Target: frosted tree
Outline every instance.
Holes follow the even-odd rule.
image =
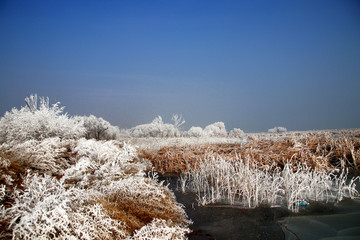
[[[138,125],[130,130],[130,133],[132,137],[175,137],[180,136],[180,132],[176,126],[172,124],[164,123],[161,116],[157,116],[151,123]],[[182,121],[178,122],[179,118],[176,118],[176,122],[175,122],[179,127],[182,123]]]
[[[174,127],[178,129],[185,123],[185,121],[182,116],[182,115],[175,114],[172,117],[173,122],[174,120]]]
[[[229,133],[229,135],[234,136],[239,136],[244,134],[244,131],[239,128],[236,128],[232,129]]]
[[[226,127],[225,129],[225,124],[222,122],[216,122],[214,123],[209,125],[205,127],[204,131],[205,135],[210,136],[226,136],[227,134]]]
[[[200,127],[192,126],[194,127],[192,127],[188,130],[187,135],[190,137],[200,137],[204,135],[204,132],[202,128]]]
[[[106,140],[117,139],[120,135],[120,131],[118,127],[112,125],[107,121],[100,117],[97,117],[93,115],[89,115],[91,116],[78,116],[74,118],[81,123],[82,123],[86,130],[85,137],[89,139],[93,138],[99,140]]]
[[[268,132],[271,133],[280,133],[287,132],[287,129],[284,127],[276,127],[269,129]]]

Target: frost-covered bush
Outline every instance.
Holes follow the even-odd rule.
[[[205,135],[208,136],[226,136],[227,134],[226,127],[225,129],[225,124],[222,122],[216,122],[214,123],[209,125],[205,127],[204,132]]]
[[[287,132],[287,129],[284,127],[275,127],[267,130],[269,131],[267,132],[272,133],[280,133]]]
[[[13,231],[13,239],[120,239],[126,236],[126,230],[124,224],[118,221],[111,219],[102,206],[94,202],[92,195],[96,195],[96,192],[90,193],[86,190],[72,187],[66,189],[63,184],[55,178],[48,175],[42,176],[35,174],[28,174],[25,178],[23,183],[24,191],[17,190],[13,193],[16,195],[16,201],[14,205],[8,209],[7,213],[11,219],[10,223],[10,227]]]
[[[239,136],[244,134],[244,131],[238,128],[236,128],[232,129],[229,133],[229,135],[234,136]]]
[[[64,139],[75,139],[84,136],[85,130],[83,126],[63,112],[64,107],[60,107],[58,102],[50,106],[49,98],[40,97],[39,102],[36,94],[25,99],[27,105],[19,109],[13,108],[10,112],[6,112],[4,116],[0,120],[0,143],[21,143],[31,139],[40,140],[51,137],[58,137]]]
[[[196,127],[194,126],[190,128],[187,133],[187,136],[192,137],[200,137],[204,135],[203,129],[200,127]]]
[[[176,137],[180,136],[180,132],[178,128],[174,125],[172,124],[164,123],[161,117],[162,116],[157,116],[151,123],[139,125],[131,129],[130,130],[131,136],[134,137]]]
[[[41,140],[29,140],[12,146],[8,146],[10,151],[11,151],[14,159],[20,164],[25,167],[38,170],[43,173],[46,173],[54,175],[62,175],[66,169],[70,167],[73,162],[71,158],[65,158],[65,154],[68,150],[69,140],[63,140],[57,137],[48,138]]]
[[[7,216],[7,212],[3,204],[4,198],[5,200],[6,192],[6,186],[2,184],[0,186],[0,226],[5,226],[5,223],[8,217]],[[5,237],[5,233],[4,235],[3,230],[0,230],[0,238],[4,238]]]
[[[74,148],[77,158],[76,164],[72,167],[66,170],[62,180],[67,185],[98,192],[100,194],[98,202],[102,204],[104,207],[123,220],[129,234],[149,223],[156,218],[174,221],[174,227],[186,228],[186,215],[181,205],[176,203],[174,195],[170,192],[168,188],[154,179],[145,177],[145,169],[149,167],[143,160],[136,158],[137,154],[136,149],[129,145],[125,144],[121,147],[114,141],[100,141],[80,139]]]
[[[139,239],[174,239],[178,240],[187,239],[186,234],[190,232],[188,228],[185,228],[177,226],[171,226],[173,225],[171,221],[167,221],[163,219],[154,219],[151,223],[147,225],[136,231],[132,239],[136,240]]]
[[[135,148],[125,143],[121,148],[118,142],[114,141],[97,141],[93,139],[85,140],[87,139],[80,139],[73,148],[73,151],[76,155],[76,163],[70,168],[66,169],[63,179],[82,188],[88,188],[90,187],[100,189],[100,187],[104,187],[112,182],[125,177],[129,174],[144,176],[144,170],[150,167],[144,162],[136,161],[137,153]]]
[[[75,120],[80,121],[78,122],[82,123],[86,130],[85,136],[88,140],[89,139],[93,138],[99,140],[106,140],[117,139],[120,135],[120,131],[118,127],[112,125],[107,121],[100,117],[97,117],[93,115],[89,115],[91,116],[79,116],[75,117]]]
[[[187,230],[186,215],[181,205],[176,202],[173,193],[165,186],[155,178],[145,177],[145,169],[149,167],[145,162],[137,157],[136,149],[127,144],[120,145],[118,141],[97,141],[93,139],[80,139],[66,142],[67,151],[71,151],[72,158],[70,166],[63,166],[62,177],[33,173],[34,169],[28,171],[21,188],[13,194],[15,199],[12,207],[5,211],[1,205],[0,214],[8,216],[9,226],[15,239],[142,239],[141,236],[149,236],[148,228],[155,232],[165,234],[155,236],[182,236]],[[58,154],[63,152],[60,140],[46,139],[38,143],[38,145],[49,145],[47,161],[58,159]],[[35,141],[26,141],[29,146],[29,153],[36,150]],[[59,141],[59,148],[54,148],[52,143]],[[46,150],[45,146],[39,146],[40,152]],[[3,191],[1,187],[0,198]],[[156,219],[160,219],[156,225]],[[39,155],[32,158],[37,159]],[[52,167],[57,166],[55,162]]]
[[[130,145],[113,140],[98,140],[118,137],[119,129],[112,126],[102,118],[88,117],[69,118],[57,104],[50,106],[48,99],[40,98],[40,104],[36,95],[26,98],[26,107],[6,113],[0,122],[0,238],[27,239],[144,239],[150,236],[165,238],[169,236],[182,239],[187,231],[188,220],[184,210],[176,201],[172,192],[155,178],[146,177],[145,170],[151,169],[151,163],[138,157],[137,150]],[[163,123],[160,117],[152,124],[159,126],[161,134],[174,136],[177,129],[184,121],[179,117],[174,117],[174,125]]]

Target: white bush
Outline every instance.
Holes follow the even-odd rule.
[[[229,135],[234,136],[239,136],[244,134],[244,131],[238,128],[236,128],[232,129],[229,133]]]
[[[192,137],[200,137],[204,135],[203,129],[200,127],[196,127],[194,126],[190,128],[187,133],[187,136]]]
[[[6,211],[3,205],[3,201],[6,195],[6,186],[2,184],[0,186],[0,219],[3,219],[4,219],[6,215]],[[0,236],[1,238],[1,234],[0,232]],[[1,223],[1,220],[0,221]]]
[[[100,117],[97,117],[93,115],[89,115],[91,116],[78,116],[74,118],[76,120],[83,124],[86,130],[85,137],[89,139],[92,138],[99,140],[106,140],[117,139],[120,135],[120,131],[118,127],[112,125],[107,121]]]
[[[91,203],[91,196],[96,194],[96,192],[90,193],[86,190],[71,187],[66,189],[62,183],[55,178],[48,175],[43,176],[28,174],[24,180],[24,191],[15,190],[16,200],[14,204],[7,212],[11,218],[10,225],[13,231],[13,239],[115,239],[124,238],[126,235],[125,226],[121,223],[110,218],[105,212],[101,205]]]
[[[50,106],[49,98],[40,98],[39,107],[37,95],[35,94],[25,99],[28,106],[23,107],[19,110],[14,107],[10,112],[6,112],[0,121],[0,143],[9,143],[13,142],[14,144],[24,142],[31,139],[40,140],[50,137],[58,137],[64,139],[72,139],[84,136],[85,130],[83,126],[73,119],[68,117],[66,113],[64,115],[63,111],[64,107],[60,107],[58,102]]]
[[[190,232],[189,228],[185,228],[177,226],[171,226],[173,222],[160,219],[154,219],[150,224],[146,225],[140,229],[136,231],[134,235],[131,239],[135,240],[156,239],[161,240],[159,239],[167,240],[165,239],[183,240],[187,239],[186,234]]]
[[[287,129],[284,127],[276,127],[269,129],[268,132],[271,133],[280,133],[287,132]]]
[[[122,148],[117,141],[97,141],[93,139],[85,140],[87,139],[81,139],[73,146],[73,151],[76,155],[76,163],[65,171],[63,179],[67,182],[71,182],[77,186],[83,188],[88,188],[90,187],[98,190],[102,187],[108,186],[112,182],[125,177],[129,174],[133,174],[139,176],[144,176],[144,171],[148,166],[142,162],[136,161],[137,153],[135,148],[125,143]]]
[[[227,134],[226,127],[225,129],[225,124],[222,122],[216,122],[214,123],[209,125],[205,127],[204,132],[205,135],[208,136],[226,136]]]

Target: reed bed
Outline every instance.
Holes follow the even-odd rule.
[[[360,163],[360,141],[358,137],[359,131],[346,130],[348,131],[316,131],[276,134],[250,134],[241,137],[241,141],[216,143],[182,144],[161,147],[160,149],[139,149],[140,156],[151,161],[156,171],[163,174],[174,173],[180,175],[180,186],[182,190],[196,192],[198,196],[198,201],[200,205],[220,203],[237,205],[249,208],[253,208],[263,204],[271,206],[283,206],[294,212],[299,211],[299,203],[315,201],[334,202],[340,201],[344,198],[353,198],[359,195],[355,188],[355,184],[358,178],[347,179],[348,173],[358,174]]]
[[[237,205],[242,207],[253,208],[264,204],[272,207],[279,206],[284,206],[292,211],[297,212],[301,202],[319,201],[332,202],[336,202],[340,201],[344,198],[352,198],[360,196],[355,187],[355,182],[359,178],[354,178],[347,182],[347,172],[343,171],[339,174],[334,171],[328,172],[324,170],[316,170],[309,167],[305,164],[299,164],[295,170],[293,167],[294,163],[290,161],[282,168],[269,166],[261,169],[248,158],[244,159],[238,157],[230,159],[215,156],[204,159],[196,168],[191,169],[180,177],[180,184],[182,191],[189,191],[196,192],[198,197],[198,203],[201,205],[214,204],[218,203],[225,204]]]

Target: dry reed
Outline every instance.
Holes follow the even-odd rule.
[[[287,135],[283,137],[272,137],[266,134],[261,136],[248,136],[244,143],[223,143],[219,144],[213,143],[203,144],[181,145],[169,147],[163,147],[159,150],[155,151],[144,149],[139,150],[140,156],[151,161],[156,171],[163,173],[184,173],[195,167],[207,156],[220,156],[228,158],[233,158],[238,155],[244,158],[248,158],[261,169],[264,166],[282,167],[291,159],[295,170],[297,164],[302,163],[316,170],[328,170],[349,168],[355,171],[359,171],[360,161],[360,140],[353,134],[336,134],[328,132],[307,132],[302,134]]]

